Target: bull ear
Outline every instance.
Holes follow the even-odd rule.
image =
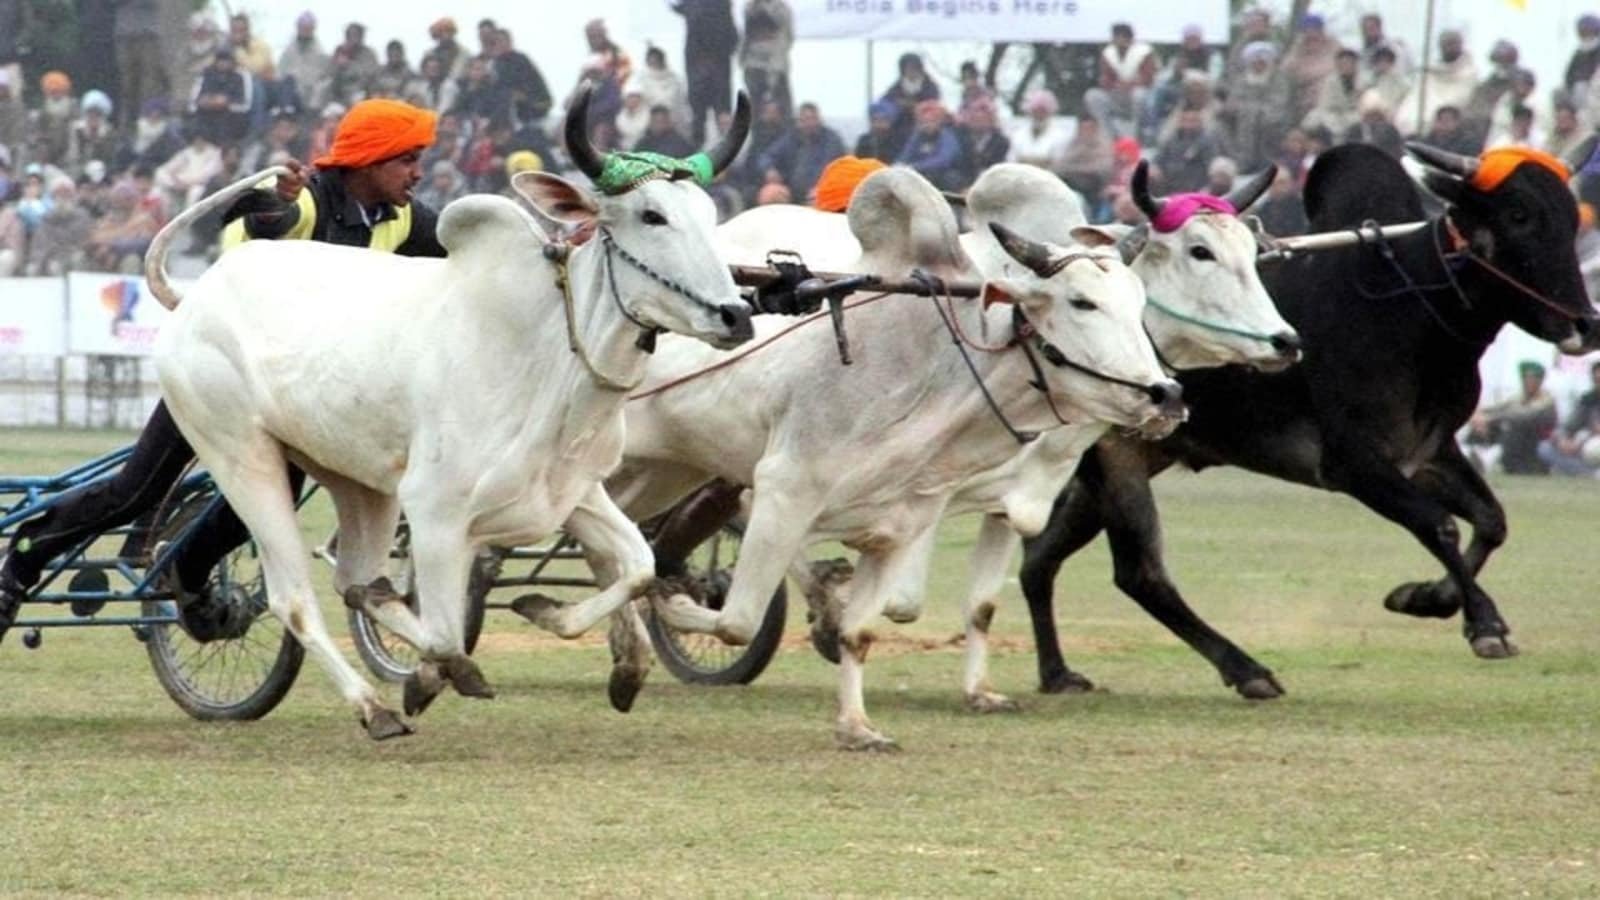
[[[1086,225],[1072,227],[1070,235],[1074,242],[1084,247],[1092,249],[1116,246],[1121,236],[1118,232],[1098,226]]]
[[[600,211],[593,196],[581,188],[558,176],[543,172],[519,172],[512,179],[512,187],[545,218],[562,225],[575,226],[587,224],[595,220]]]

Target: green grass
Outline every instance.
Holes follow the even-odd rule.
[[[1494,664],[1472,658],[1455,623],[1417,621],[1385,614],[1379,601],[1393,584],[1435,572],[1408,537],[1344,499],[1226,471],[1161,479],[1169,563],[1197,610],[1277,672],[1290,695],[1258,706],[1236,699],[1205,663],[1114,591],[1102,545],[1069,563],[1058,586],[1068,660],[1108,690],[1074,698],[1037,696],[1025,613],[1016,592],[997,617],[996,685],[1025,702],[1021,715],[976,717],[960,710],[956,610],[973,523],[946,525],[924,619],[893,627],[868,666],[868,709],[907,750],[896,756],[855,756],[832,749],[833,671],[797,640],[751,688],[710,690],[678,686],[658,668],[630,716],[611,713],[603,695],[609,659],[595,641],[558,645],[499,613],[479,657],[501,696],[489,703],[442,697],[408,740],[372,745],[310,665],[287,701],[260,723],[216,726],[190,722],[164,696],[127,631],[48,632],[43,650],[27,653],[13,636],[0,646],[0,753],[10,776],[0,807],[0,894],[876,895],[1103,896],[1594,896],[1600,893],[1600,620],[1593,549],[1600,483],[1537,479],[1502,480],[1513,536],[1484,579],[1515,629],[1523,656]],[[125,439],[125,435],[0,432],[0,471],[44,473]],[[321,536],[327,509],[308,512],[308,531]]]

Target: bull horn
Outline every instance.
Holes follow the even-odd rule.
[[[1009,256],[1041,278],[1048,278],[1059,268],[1052,265],[1051,255],[1047,245],[1025,238],[998,222],[990,222],[989,228],[1001,246]]]
[[[1130,179],[1130,186],[1131,194],[1137,206],[1149,219],[1154,220],[1159,216],[1164,206],[1164,200],[1152,196],[1149,190],[1148,161],[1140,159]]]
[[[747,93],[741,89],[738,95],[732,123],[729,132],[706,153],[711,161],[714,175],[723,172],[736,158],[743,146],[749,133],[752,119],[751,103]]]
[[[966,194],[952,191],[940,191],[944,199],[952,206],[965,207],[968,201]]]
[[[564,134],[567,151],[572,163],[591,180],[599,179],[605,162],[595,151],[589,139],[587,124],[587,113],[593,88],[592,82],[585,81],[579,87],[567,112]]]
[[[1405,146],[1407,151],[1424,163],[1444,172],[1469,181],[1475,176],[1479,164],[1476,158],[1462,155],[1430,146],[1419,141],[1408,141]]]
[[[1276,163],[1269,163],[1265,169],[1245,184],[1239,185],[1225,195],[1224,199],[1239,213],[1243,213],[1265,193],[1275,179],[1278,169]]]

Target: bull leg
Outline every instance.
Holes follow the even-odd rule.
[[[608,645],[613,659],[613,668],[608,683],[608,699],[615,710],[625,713],[630,711],[653,663],[654,658],[647,629],[638,607],[648,600],[634,600],[623,604],[612,616],[608,632]],[[580,544],[598,585],[606,589],[627,575],[644,565],[660,572],[660,566],[650,558],[654,556],[646,545],[642,556],[638,544],[631,538],[639,531],[617,532],[622,539],[620,551],[607,530],[568,520],[568,531]]]
[[[1473,532],[1463,559],[1467,568],[1476,577],[1492,553],[1505,542],[1507,526],[1504,510],[1485,481],[1466,460],[1455,442],[1446,442],[1438,455],[1411,479],[1427,494],[1442,503],[1452,514],[1471,522]],[[1461,594],[1453,580],[1444,578],[1433,582],[1413,582],[1397,586],[1385,599],[1385,606],[1392,611],[1414,616],[1449,618],[1462,608]]]
[[[1330,485],[1352,496],[1373,511],[1408,530],[1443,566],[1460,593],[1465,620],[1464,633],[1474,653],[1482,659],[1511,658],[1518,652],[1509,639],[1510,631],[1490,597],[1478,584],[1459,547],[1460,532],[1447,506],[1430,496],[1372,450],[1357,446],[1336,446],[1325,458],[1323,476]]]
[[[564,604],[540,594],[525,595],[512,602],[513,609],[539,627],[568,639],[580,636],[646,590],[655,580],[653,556],[637,525],[625,516],[600,484],[594,484],[586,493],[564,524],[565,531],[581,544],[602,573],[616,572],[617,577],[596,594],[576,603]]]
[[[1015,534],[1005,517],[991,514],[983,517],[970,562],[971,581],[963,603],[962,616],[965,627],[965,661],[962,687],[967,707],[976,712],[1014,711],[1019,708],[1015,701],[993,690],[988,677],[988,635],[990,625],[1016,545]]]
[[[407,714],[418,715],[450,684],[461,696],[490,699],[496,695],[478,666],[465,652],[466,592],[477,549],[468,537],[468,529],[461,516],[424,507],[407,513],[412,535],[411,550],[417,596],[419,640],[415,643],[423,657],[415,672],[405,681],[404,698]],[[378,609],[396,619],[412,614],[403,603],[383,603]]]
[[[891,583],[882,614],[895,623],[904,624],[913,622],[920,617],[926,588],[926,576],[936,541],[936,530],[930,526],[924,532],[908,543],[901,552],[908,556],[896,565],[895,570],[907,581]]]
[[[1099,470],[1094,451],[1086,455],[1077,474],[1057,499],[1045,528],[1039,535],[1023,542],[1023,558],[1019,576],[1030,617],[1038,660],[1039,689],[1042,694],[1091,691],[1094,685],[1088,678],[1070,669],[1065,662],[1058,638],[1053,599],[1054,583],[1062,565],[1069,557],[1098,536],[1103,527],[1098,508]]]
[[[810,560],[797,557],[789,566],[788,577],[806,599],[812,646],[829,662],[837,665],[840,660],[839,637],[840,618],[849,596],[848,590],[855,567],[846,559]]]
[[[318,470],[316,477],[328,490],[333,499],[338,519],[338,549],[333,585],[348,607],[360,611],[420,649],[425,643],[423,623],[407,606],[385,573],[400,514],[399,500],[333,473]]]
[[[839,707],[835,727],[835,738],[841,749],[856,751],[896,751],[898,744],[875,728],[867,716],[864,701],[864,667],[874,636],[869,627],[882,613],[896,591],[920,583],[918,563],[925,563],[927,555],[916,550],[917,543],[932,539],[933,526],[909,543],[885,552],[863,553],[858,562],[851,588],[851,601],[844,611],[841,622],[841,660],[839,668]]]

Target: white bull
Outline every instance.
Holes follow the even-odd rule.
[[[608,483],[622,505],[637,517],[652,513],[714,476],[753,487],[752,508],[728,598],[719,613],[673,598],[658,602],[657,613],[675,628],[716,634],[733,644],[748,641],[790,563],[812,542],[837,538],[861,553],[841,627],[843,652],[836,736],[844,747],[871,749],[893,745],[868,722],[862,696],[863,663],[874,637],[868,627],[886,607],[914,605],[923,584],[933,533],[954,493],[973,475],[1016,453],[1017,441],[1005,426],[1043,432],[1071,419],[1169,431],[1183,415],[1175,384],[1162,373],[1140,323],[1144,291],[1101,232],[1083,227],[1072,234],[1081,247],[1071,253],[1008,235],[1010,252],[1026,264],[1016,275],[987,282],[984,301],[939,301],[907,295],[860,302],[847,312],[854,365],[840,366],[825,316],[795,327],[772,316],[757,322],[758,340],[747,359],[665,337],[642,392],[629,403],[625,467]],[[906,272],[918,266],[944,279],[978,279],[960,246],[953,217],[939,192],[909,168],[875,172],[859,189],[847,216],[867,250],[852,270]],[[972,347],[970,372],[942,315]],[[1002,412],[998,417],[985,400],[979,380]]]
[[[1164,361],[1180,370],[1241,363],[1270,371],[1289,365],[1299,356],[1299,339],[1277,311],[1256,272],[1257,241],[1251,231],[1233,215],[1208,213],[1192,215],[1171,233],[1140,229],[1131,264],[1149,292],[1143,321]],[[1043,527],[1054,499],[1069,481],[1083,454],[1106,432],[1105,423],[1081,422],[1047,432],[1003,463],[976,474],[952,496],[947,513],[985,513],[970,562],[970,584],[962,604],[967,646],[962,688],[969,707],[981,711],[1012,709],[1015,703],[992,690],[987,677],[987,631],[1016,546],[1015,533],[1031,537]],[[1034,166],[1003,164],[987,169],[965,197],[975,227],[960,240],[986,278],[1015,274],[1020,267],[991,234],[990,222],[1055,243],[1065,243],[1083,218],[1077,197],[1057,177]],[[774,246],[797,251],[818,271],[846,266],[861,251],[843,216],[795,206],[768,206],[747,212],[717,229],[725,256],[736,262],[755,264]],[[846,586],[817,584],[804,565],[790,571],[814,603],[820,647],[832,645]],[[1262,195],[1276,171],[1271,167],[1226,199],[1241,212]],[[1149,195],[1143,163],[1133,179],[1134,196],[1145,213],[1155,218],[1166,201]],[[920,609],[910,606],[887,610],[898,622],[916,618]],[[915,603],[922,592],[902,592],[896,596]],[[864,270],[886,276],[895,274],[890,267]]]
[[[562,528],[582,543],[606,588],[565,611],[568,623],[594,622],[620,609],[628,621],[613,632],[626,685],[613,684],[613,702],[625,709],[649,664],[647,637],[629,602],[655,578],[650,547],[600,484],[622,457],[624,397],[646,370],[645,336],[660,328],[727,348],[750,337],[749,310],[711,247],[715,213],[708,195],[687,181],[657,177],[610,196],[596,196],[552,175],[521,176],[517,187],[546,215],[596,227],[598,236],[565,259],[549,256],[538,223],[509,199],[476,194],[445,207],[437,225],[447,259],[413,259],[303,241],[252,241],[226,254],[196,281],[180,304],[160,269],[166,241],[193,216],[180,217],[158,240],[148,268],[164,304],[177,307],[157,346],[158,374],[173,417],[259,545],[271,609],[329,672],[374,739],[412,730],[336,650],[319,612],[285,474],[293,461],[330,490],[341,533],[335,588],[421,650],[424,662],[405,687],[406,713],[414,716],[449,683],[465,695],[493,696],[481,674],[463,652],[463,609],[469,568],[478,547],[537,541]],[[420,617],[402,603],[382,576],[401,510],[410,523]],[[586,93],[569,114],[568,142],[578,166],[595,178],[604,166],[582,134]],[[749,125],[748,103],[742,96],[734,130],[710,155],[714,170],[731,161]]]

